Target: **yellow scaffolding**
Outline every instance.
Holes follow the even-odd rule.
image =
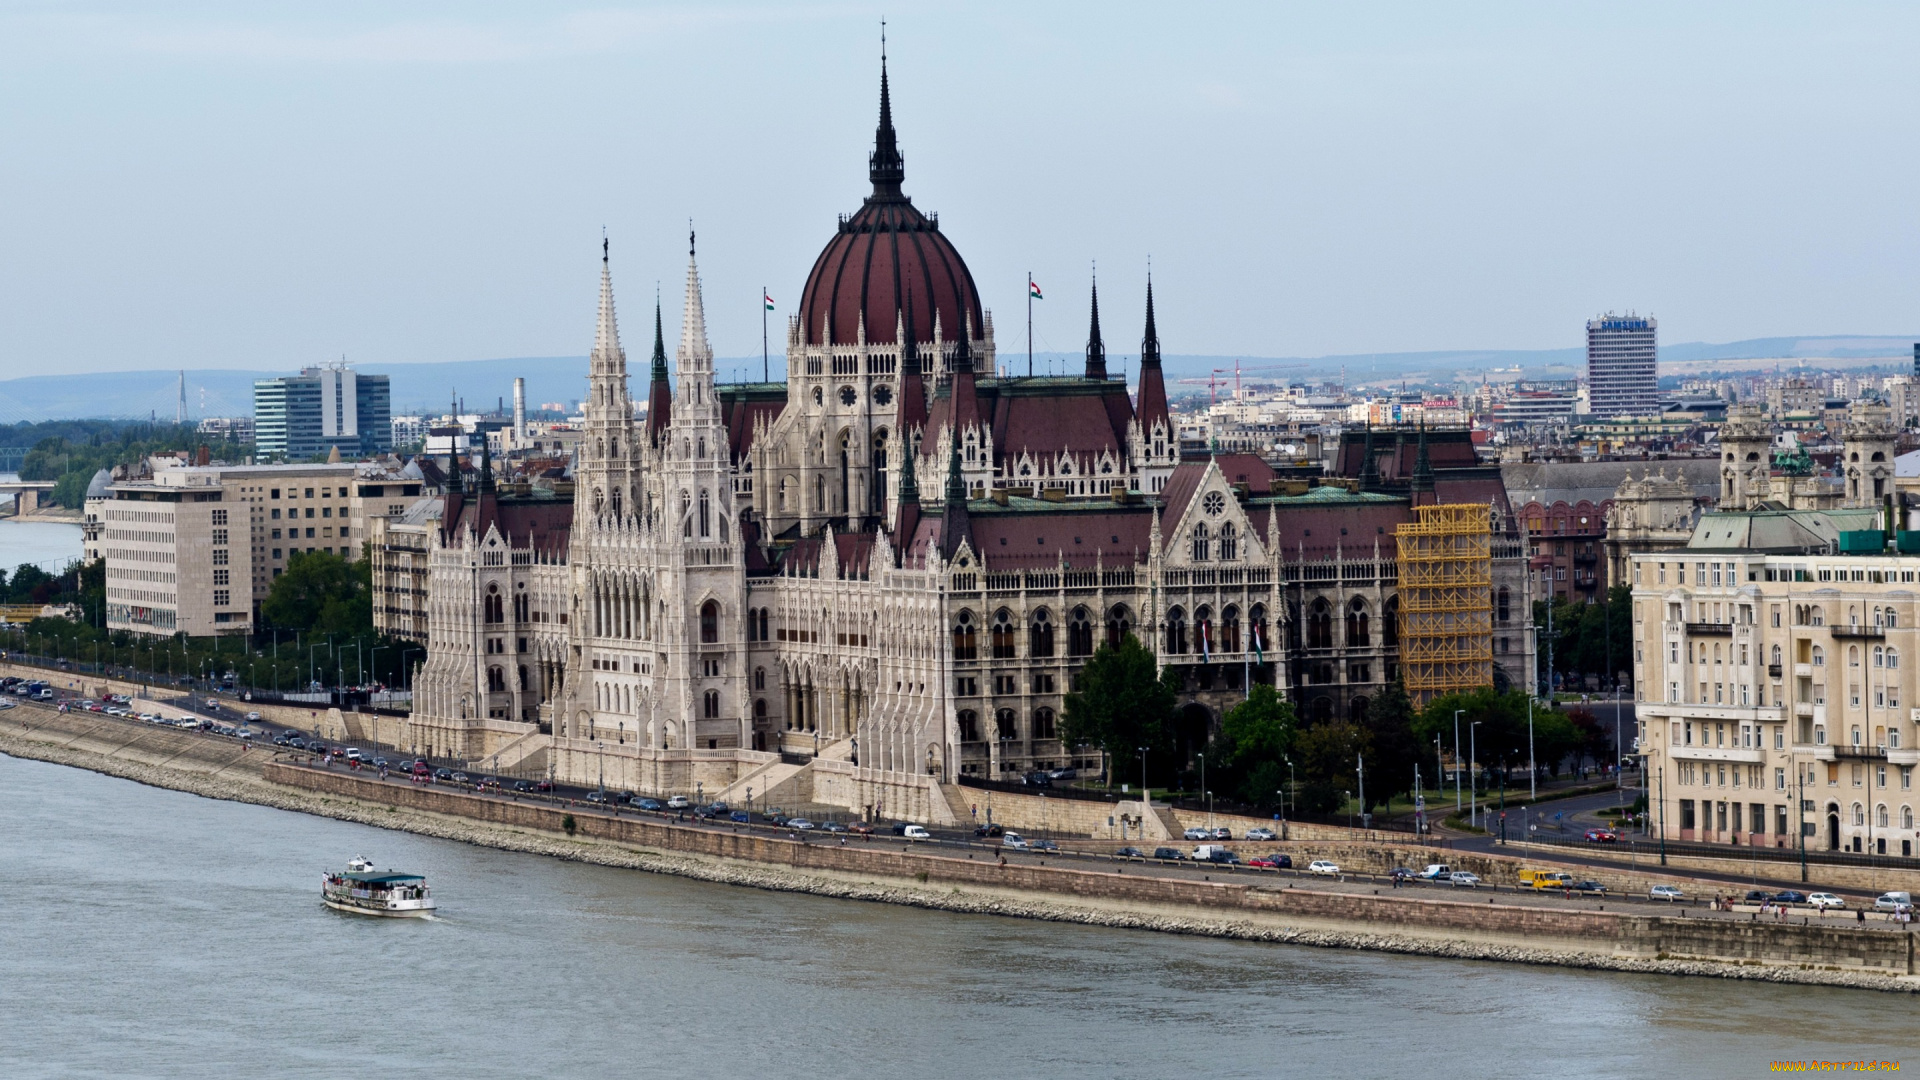
[[[1442,694],[1492,685],[1491,507],[1484,504],[1448,504],[1416,507],[1417,521],[1396,526],[1401,621],[1400,656],[1404,685],[1416,709]]]

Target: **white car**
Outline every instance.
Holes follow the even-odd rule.
[[[356,747],[349,747],[346,751],[345,756],[348,761],[358,761],[362,760],[362,752]]]
[[[1847,906],[1844,899],[1834,894],[1826,892],[1816,892],[1808,895],[1808,905],[1818,910],[1837,909],[1843,909]]]
[[[1277,839],[1276,835],[1272,830],[1262,827],[1258,827],[1248,831],[1244,839],[1250,841],[1271,841]]]
[[[1649,899],[1670,902],[1680,902],[1686,899],[1684,892],[1678,886],[1663,884],[1652,885],[1649,891]]]
[[[262,714],[257,711],[246,713],[245,719],[249,722],[258,722],[262,720]]]
[[[1903,891],[1892,891],[1883,894],[1876,899],[1874,907],[1876,911],[1899,913],[1910,913],[1914,910],[1911,893]]]
[[[1448,879],[1451,885],[1458,887],[1476,887],[1482,880],[1475,874],[1464,871],[1458,871],[1450,874]]]
[[[1211,839],[1212,835],[1211,831],[1202,827],[1191,827],[1186,829],[1183,835],[1185,839],[1190,841]]]
[[[1002,849],[1017,850],[1026,850],[1030,849],[1030,843],[1018,833],[1012,832],[1005,832],[1002,838]]]
[[[1342,873],[1338,864],[1330,860],[1313,860],[1307,868],[1308,873],[1332,876]]]
[[[690,799],[683,795],[675,795],[667,800],[667,808],[676,810],[689,808],[692,805]]]
[[[1433,881],[1449,878],[1452,872],[1450,867],[1444,864],[1429,864],[1417,875],[1418,879]]]
[[[904,827],[902,834],[908,841],[927,841],[932,839],[929,833],[922,825],[910,824]]]

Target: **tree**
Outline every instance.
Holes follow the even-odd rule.
[[[1139,766],[1138,747],[1167,752],[1170,742],[1170,721],[1177,697],[1172,687],[1160,676],[1154,655],[1129,634],[1115,647],[1102,644],[1079,673],[1077,685],[1064,699],[1061,717],[1061,734],[1067,746],[1096,746],[1111,758],[1111,778],[1135,775]],[[1165,770],[1171,770],[1174,764],[1167,753],[1157,755]]]
[[[292,555],[284,573],[274,580],[261,609],[267,621],[280,628],[334,635],[351,635],[372,632],[370,564],[365,558],[354,563],[328,552],[303,552]]]
[[[1310,727],[1300,734],[1296,742],[1299,765],[1306,781],[1298,796],[1298,806],[1311,813],[1326,813],[1338,808],[1343,800],[1343,792],[1356,792],[1360,759],[1368,754],[1369,744],[1367,729],[1346,720],[1328,720]]]
[[[1368,704],[1366,723],[1372,750],[1368,760],[1367,811],[1375,805],[1384,806],[1393,796],[1412,790],[1414,773],[1421,756],[1421,747],[1413,729],[1415,712],[1402,682],[1397,678]]]
[[[1206,761],[1217,771],[1214,786],[1248,804],[1268,806],[1277,804],[1286,781],[1285,762],[1293,749],[1298,723],[1294,708],[1271,685],[1255,684],[1247,698],[1224,714],[1220,731],[1206,749]]]

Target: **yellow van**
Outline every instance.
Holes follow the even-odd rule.
[[[1543,890],[1567,889],[1572,886],[1573,880],[1570,874],[1564,871],[1523,869],[1518,874],[1521,885]]]

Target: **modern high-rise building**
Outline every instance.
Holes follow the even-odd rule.
[[[354,457],[386,452],[392,448],[390,390],[388,376],[359,374],[347,366],[307,368],[297,375],[254,382],[256,454],[263,461],[299,461],[328,454],[337,447],[343,456]]]
[[[1588,381],[1591,414],[1601,416],[1651,415],[1659,411],[1657,375],[1657,322],[1654,318],[1608,313],[1587,322]]]

